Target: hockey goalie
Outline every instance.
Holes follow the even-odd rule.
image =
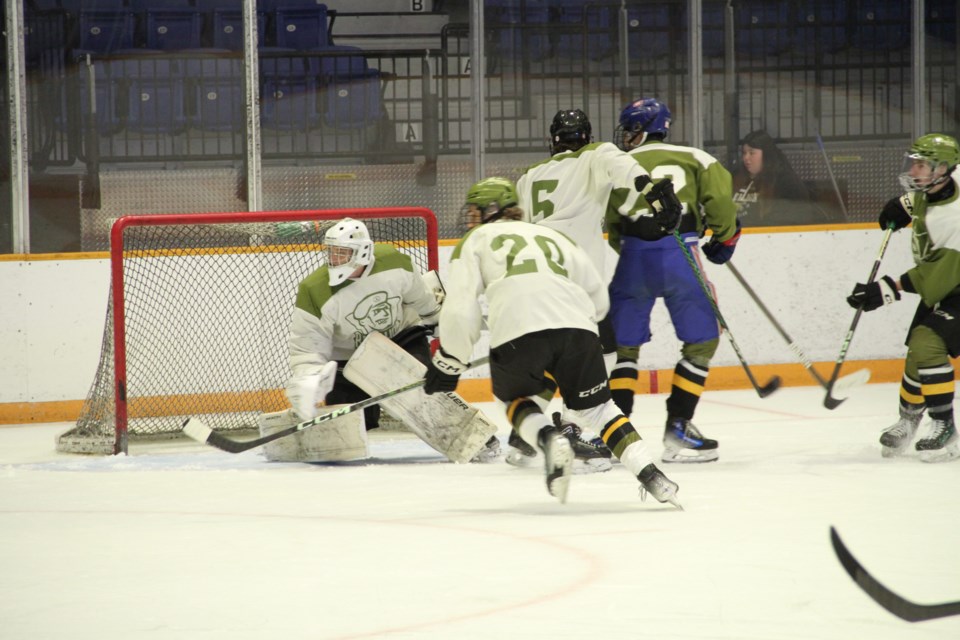
[[[261,420],[261,432],[276,430],[316,416],[321,410],[318,404],[354,403],[422,379],[430,358],[428,339],[429,328],[437,323],[444,290],[436,274],[421,277],[409,257],[388,243],[373,243],[363,222],[347,218],[333,226],[324,234],[324,264],[299,284],[288,342],[291,373],[285,392],[293,410],[264,416]],[[437,451],[456,462],[495,460],[500,451],[495,426],[484,414],[470,407],[455,393],[427,397],[419,388],[383,401],[384,408]],[[380,405],[364,408],[363,418],[366,431],[380,426]],[[343,424],[332,428],[341,435],[359,447],[355,432]],[[295,437],[323,438],[334,433],[311,434],[306,430]],[[290,446],[292,457],[304,449]]]

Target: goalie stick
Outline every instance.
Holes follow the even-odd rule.
[[[704,277],[690,249],[683,240],[678,231],[674,231],[673,235],[676,241],[680,246],[686,258],[711,306],[715,316],[718,322],[725,332],[733,349],[741,364],[751,384],[761,398],[768,396],[777,390],[781,385],[782,381],[780,377],[775,375],[762,387],[758,382],[750,369],[737,344],[730,329],[720,311],[717,303],[709,289]]]
[[[863,567],[845,546],[835,528],[831,526],[830,535],[833,548],[842,566],[858,586],[869,596],[882,607],[894,615],[909,622],[918,622],[952,616],[960,615],[960,601],[931,605],[922,605],[910,601],[889,590],[870,574]]]
[[[828,383],[813,366],[812,362],[776,319],[731,261],[727,261],[727,267],[759,308],[787,343],[790,349],[821,387],[828,389]],[[838,379],[834,385],[833,390],[845,390],[865,384],[869,381],[871,375],[869,369],[861,369],[853,373]],[[828,408],[834,408],[847,398],[838,400],[837,405]]]
[[[827,386],[823,405],[828,409],[834,409],[842,403],[844,399],[838,399],[833,396],[834,388],[838,380],[839,373],[844,362],[856,328],[863,313],[863,306],[856,309],[854,317],[846,335]],[[884,233],[883,239],[876,259],[874,263],[866,284],[872,283],[875,279],[893,232],[892,223]]]
[[[425,381],[421,379],[399,388],[326,413],[281,430],[250,440],[236,440],[214,430],[196,418],[192,417],[186,419],[182,424],[184,433],[193,439],[230,453],[240,453],[263,445],[276,440],[377,404],[390,398],[423,386]],[[486,364],[490,358],[485,356],[470,363],[467,369]]]

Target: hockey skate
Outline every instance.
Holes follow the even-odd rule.
[[[695,425],[687,419],[676,417],[668,417],[663,442],[665,448],[662,455],[662,461],[666,463],[697,463],[714,461],[718,459],[718,444],[716,440],[704,438]]]
[[[640,492],[641,500],[645,500],[648,493],[654,497],[658,502],[665,503],[667,502],[683,511],[682,505],[678,501],[676,495],[678,491],[678,485],[667,478],[655,465],[651,463],[642,469],[638,476],[641,486]]]
[[[543,427],[538,434],[538,444],[543,452],[544,458],[547,488],[549,493],[558,499],[561,503],[565,503],[567,495],[574,457],[573,449],[568,439],[554,427]]]
[[[899,456],[906,451],[913,439],[922,417],[922,412],[908,413],[901,410],[899,420],[893,425],[884,430],[880,437],[880,442],[882,446],[882,457],[886,458]]]
[[[511,430],[508,440],[508,444],[509,448],[505,460],[508,464],[518,467],[531,467],[536,463],[538,454],[536,450],[520,437],[516,430]]]
[[[573,423],[562,423],[560,413],[556,411],[553,415],[554,424],[570,442],[575,456],[575,464],[579,472],[602,472],[609,471],[612,467],[612,453],[599,437],[589,441],[584,439],[580,427]]]
[[[485,444],[483,448],[469,461],[472,463],[491,463],[495,462],[500,458],[501,452],[500,442],[496,436],[492,436]]]
[[[953,418],[939,419],[934,418],[931,422],[930,431],[925,437],[917,441],[915,446],[922,461],[927,462],[944,462],[960,457],[960,448],[958,448],[958,436]]]

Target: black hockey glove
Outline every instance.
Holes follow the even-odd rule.
[[[901,296],[897,290],[895,281],[889,276],[884,276],[880,279],[867,284],[857,283],[851,295],[847,297],[848,304],[855,309],[862,307],[864,311],[868,312],[900,300]]]
[[[424,391],[428,394],[440,392],[452,392],[456,390],[461,373],[467,369],[467,365],[443,351],[442,347],[439,347],[434,355],[425,375]]]
[[[716,235],[712,236],[710,241],[703,245],[702,249],[707,258],[712,262],[716,264],[724,264],[732,258],[737,244],[741,236],[741,224],[738,218],[736,225],[735,234],[730,238],[722,242],[718,241]]]
[[[635,181],[635,187],[644,197],[648,204],[656,225],[665,235],[669,235],[679,228],[682,212],[682,205],[675,193],[670,178],[665,178],[653,184],[649,176],[640,176]]]
[[[886,231],[891,225],[895,231],[906,227],[912,222],[912,218],[910,214],[905,211],[900,197],[896,197],[888,201],[879,215],[878,221],[881,229]]]

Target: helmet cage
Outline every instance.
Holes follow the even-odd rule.
[[[917,139],[905,155],[903,170],[899,176],[899,182],[906,191],[927,191],[948,179],[953,170],[960,160],[960,148],[954,138],[940,134],[928,134]],[[916,175],[915,167],[922,165],[927,168],[926,175]]]
[[[332,287],[343,282],[348,278],[359,268],[370,264],[372,257],[373,243],[370,239],[365,225],[361,222],[348,218],[336,224],[326,232],[322,252],[328,269],[330,283]]]
[[[650,98],[633,101],[622,110],[614,134],[614,143],[622,150],[629,150],[643,144],[650,134],[659,134],[666,138],[672,121],[672,116],[667,106],[658,100]],[[639,141],[635,142],[637,135],[641,136]]]

